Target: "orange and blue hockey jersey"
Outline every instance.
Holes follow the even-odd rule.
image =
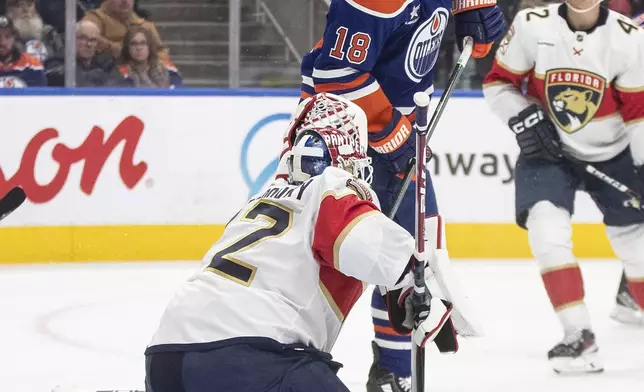
[[[38,59],[25,53],[22,53],[16,49],[13,54],[13,61],[6,63],[0,62],[0,88],[17,88],[32,87],[47,86],[47,81],[43,66]]]
[[[352,100],[366,111],[369,124],[370,140],[380,139],[379,134],[391,131],[392,120],[399,116],[393,108],[403,115],[409,116],[414,110],[413,96],[415,92],[422,91],[433,92],[433,81],[434,67],[438,59],[441,40],[449,18],[452,0],[332,0],[327,17],[327,24],[323,38],[303,60],[302,67],[303,82],[302,87],[302,98],[307,97],[318,92],[331,92]],[[371,146],[378,151],[378,147],[387,150],[387,146],[376,145],[372,141]]]
[[[415,154],[411,126],[406,117],[413,119],[414,104],[413,95],[420,91],[433,92],[434,68],[438,60],[441,41],[451,12],[452,0],[332,0],[327,16],[327,23],[323,38],[304,58],[302,64],[302,99],[319,92],[331,92],[342,96],[358,104],[366,113],[368,122],[370,154],[373,160],[373,188],[381,202],[384,211],[388,211],[397,188],[396,173],[403,172],[409,158]],[[378,347],[381,366],[399,377],[410,376],[411,337],[398,335],[390,325],[384,301],[377,290],[372,295],[372,312],[376,343]],[[415,201],[414,187],[410,186],[396,215],[396,222],[409,232],[414,233],[416,215],[414,211]],[[430,176],[427,180],[426,212],[429,216],[438,212]]]

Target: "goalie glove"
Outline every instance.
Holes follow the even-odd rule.
[[[408,295],[405,301],[405,320],[402,325],[406,328],[412,326],[412,338],[419,347],[425,347],[427,342],[435,342],[441,352],[456,352],[458,348],[455,331],[450,317],[453,309],[452,303],[433,296],[428,303],[424,301],[416,304],[415,295]]]
[[[450,318],[453,308],[452,303],[433,296],[429,302],[423,300],[423,296],[413,295],[413,273],[409,272],[402,282],[390,290],[381,289],[387,308],[390,322],[395,331],[402,335],[411,334],[414,341],[418,346],[423,347],[429,342],[434,342],[441,353],[455,352],[458,350],[458,343],[456,339],[456,333]],[[416,264],[416,259],[413,255],[409,265]],[[429,291],[425,286],[425,295],[431,295]]]

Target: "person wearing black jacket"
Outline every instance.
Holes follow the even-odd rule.
[[[76,87],[121,87],[125,86],[125,82],[116,65],[114,59],[109,56],[100,55],[96,55],[97,39],[101,32],[96,25],[88,21],[82,21],[77,23],[76,32],[77,55],[76,78]],[[64,75],[50,75],[49,80],[49,86],[64,86]]]

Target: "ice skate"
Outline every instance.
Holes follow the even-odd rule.
[[[410,378],[399,377],[383,368],[379,364],[379,352],[378,347],[375,342],[372,342],[372,347],[374,355],[374,361],[370,369],[367,385],[367,392],[411,392],[411,382]]]
[[[548,352],[548,358],[552,365],[555,372],[559,374],[578,374],[603,372],[603,366],[598,354],[598,348],[595,342],[595,336],[589,329],[584,329],[566,335],[563,340]]]
[[[627,276],[623,275],[616,297],[616,303],[610,317],[616,321],[623,324],[640,326],[644,327],[644,314],[635,301],[629,292],[626,277]]]

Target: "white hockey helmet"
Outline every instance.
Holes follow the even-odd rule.
[[[317,129],[332,128],[346,132],[349,136],[356,139],[366,155],[368,144],[368,140],[367,117],[364,111],[356,104],[344,98],[334,94],[328,93],[320,93],[311,97],[304,99],[299,105],[287,131],[286,140],[289,145],[294,145],[295,139],[302,130],[307,129]]]

